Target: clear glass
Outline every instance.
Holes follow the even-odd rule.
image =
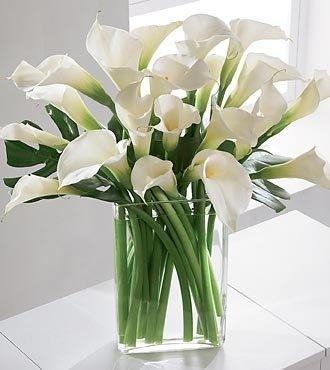
[[[223,344],[225,337],[228,229],[219,222],[208,200],[197,200],[189,201],[182,200],[139,204],[115,205],[115,254],[117,321],[119,350],[124,353],[138,353],[183,350],[219,347]]]

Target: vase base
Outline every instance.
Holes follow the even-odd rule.
[[[183,342],[182,339],[171,339],[165,340],[161,343],[158,344],[154,343],[149,344],[144,342],[143,340],[138,340],[135,347],[128,347],[122,344],[118,344],[118,348],[121,353],[128,354],[154,353],[165,352],[185,351],[194,350],[208,349],[213,348],[221,348],[223,344],[223,341],[216,345],[215,345],[210,342],[206,341],[202,338],[197,338],[192,341],[187,342]]]

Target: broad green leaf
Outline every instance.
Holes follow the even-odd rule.
[[[39,148],[34,148],[30,146],[19,141],[11,141],[5,140],[5,144],[7,157],[7,165],[14,167],[28,167],[44,163],[48,161],[57,161],[59,157],[58,152],[54,149],[39,144]]]
[[[50,104],[46,106],[45,107],[45,108],[47,112],[60,131],[63,138],[67,140],[71,141],[77,137],[79,136],[79,132],[77,124],[72,120],[64,113],[55,107]]]
[[[235,149],[235,143],[233,142],[234,141],[226,140],[219,146],[218,150],[222,151],[227,152],[234,155]]]
[[[261,179],[257,179],[252,181],[255,185],[264,190],[279,198],[287,200],[291,199],[290,198],[290,194],[284,189],[277,185],[273,183],[268,180]]]
[[[276,213],[277,213],[285,209],[286,207],[284,204],[275,197],[268,192],[254,185],[253,188],[252,199],[264,204],[268,207],[276,211]]]

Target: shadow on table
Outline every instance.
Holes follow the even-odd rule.
[[[219,349],[206,349],[194,351],[178,351],[148,354],[124,355],[118,351],[116,342],[111,342],[103,347],[74,366],[71,370],[127,370],[152,369],[195,370],[208,369],[219,352]]]

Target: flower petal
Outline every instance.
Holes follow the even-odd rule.
[[[257,144],[257,138],[254,129],[255,119],[251,114],[241,109],[233,107],[225,108],[221,110],[219,107],[214,107],[211,122],[207,128],[206,135],[200,149],[210,148],[211,149],[216,149],[224,140],[231,139],[246,143],[251,147]]]
[[[180,53],[186,55],[193,56],[200,59],[204,59],[207,54],[217,45],[222,41],[231,37],[232,33],[228,27],[223,21],[216,17],[204,14],[198,14],[188,17],[183,23],[183,30],[185,34],[185,40],[175,43]]]
[[[280,121],[283,115],[287,108],[287,104],[281,93],[277,89],[273,84],[272,80],[270,80],[261,86],[261,94],[254,106],[252,114],[255,116],[255,133],[258,138],[274,125]]]
[[[20,141],[26,143],[39,144],[51,147],[57,149],[61,150],[65,148],[69,141],[44,131],[35,128],[28,124],[12,123],[0,129],[0,138],[5,140],[9,140]]]
[[[208,67],[204,61],[188,56],[177,55],[173,54],[174,55],[167,55],[157,59],[153,66],[152,72],[168,81],[178,89],[182,89],[188,91],[192,91],[201,87],[210,80],[211,76]]]
[[[303,179],[328,189],[330,189],[330,163],[326,162],[322,157],[318,155],[315,148],[314,148],[285,163],[267,167],[261,170],[254,175],[257,178],[273,179],[278,178],[296,178]]]
[[[118,76],[118,72],[114,73],[113,69],[120,68],[124,68],[123,73],[125,73],[125,69],[128,68],[137,71],[140,57],[142,50],[142,43],[131,35],[130,33],[124,30],[109,26],[100,25],[97,18],[87,36],[86,43],[86,48],[91,55],[117,86]]]
[[[247,49],[253,42],[260,40],[269,40],[280,39],[289,40],[285,33],[280,27],[253,20],[247,19],[235,19],[230,22],[231,32],[237,37],[243,49]]]
[[[151,59],[158,47],[165,38],[172,32],[179,27],[183,23],[180,21],[176,21],[165,25],[157,25],[143,26],[135,29],[130,32],[131,35],[137,39],[142,43],[143,47],[139,63],[139,69],[141,70],[147,67]]]
[[[18,88],[26,92],[32,89],[37,85],[45,78],[45,74],[25,61],[22,61],[8,79],[12,80]]]
[[[224,62],[224,57],[217,55],[209,55],[205,58],[205,62],[210,70],[211,80],[201,88],[197,90],[196,95],[196,107],[198,108],[199,112],[204,113],[206,109],[211,93],[216,81],[219,81],[221,70],[223,66]]]
[[[255,53],[250,53],[247,57],[242,70],[239,76],[237,85],[235,89],[231,94],[225,106],[234,106],[239,107],[255,92],[264,84],[271,79],[273,82],[303,79],[299,72],[292,66],[285,63],[278,58],[269,56],[270,55]]]
[[[117,97],[115,104],[117,113],[120,120],[124,126],[129,130],[137,131],[137,130],[148,127],[149,125],[152,109],[153,104],[153,100],[151,96],[147,95],[143,97],[140,96],[140,91],[141,83],[134,83],[127,86],[124,90],[120,91]]]
[[[37,175],[25,175],[19,179],[14,188],[12,192],[11,198],[10,202],[6,205],[5,210],[5,214],[12,210],[16,206],[20,204],[37,198],[55,195],[62,195],[69,194],[78,195],[81,193],[75,189],[70,187],[66,187],[59,189],[59,184],[58,180],[36,176]]]
[[[139,159],[135,164],[132,171],[131,179],[134,191],[143,199],[147,190],[153,187],[158,186],[168,194],[176,194],[176,179],[174,174],[172,170],[173,165],[171,161],[159,159],[159,158],[149,155],[147,155]]]
[[[118,151],[116,145],[116,140],[114,134],[108,130],[95,130],[83,133],[83,134],[69,143],[60,157],[58,164],[57,171],[60,184],[61,187],[77,183],[82,180],[88,179],[94,176],[98,172],[102,165],[112,157],[117,155]]]
[[[77,91],[70,86],[58,84],[43,86],[37,86],[31,91],[27,93],[27,98],[30,98],[34,100],[43,100],[47,101],[66,114],[75,122],[83,128],[89,130],[99,129],[103,126],[99,123],[98,123],[82,100]]]
[[[220,220],[226,224],[232,231],[236,230],[238,216],[245,211],[250,201],[252,193],[252,183],[246,170],[231,154],[219,151],[207,158],[201,171],[201,177],[204,184],[206,192],[212,203]]]

